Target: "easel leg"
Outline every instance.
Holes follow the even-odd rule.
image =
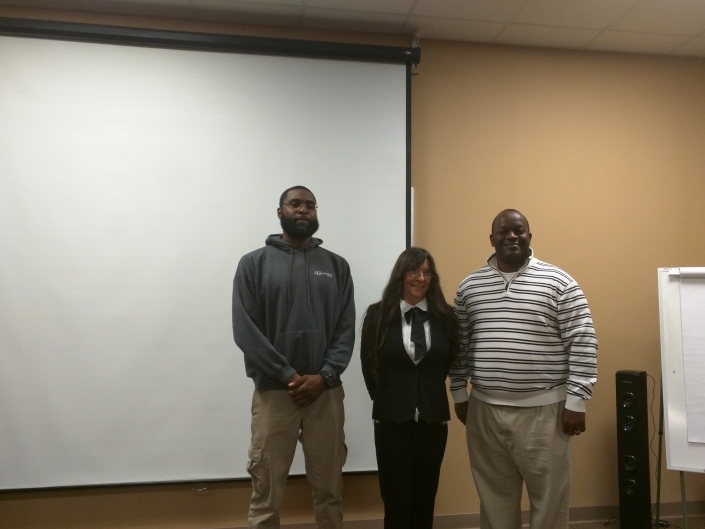
[[[683,528],[688,529],[687,507],[686,506],[686,495],[684,477],[684,472],[680,471],[681,494],[682,498],[683,523]]]
[[[655,519],[655,527],[660,527],[660,504],[661,482],[662,449],[663,439],[663,421],[664,417],[663,396],[663,384],[661,378],[660,389],[660,401],[659,418],[658,435],[659,437],[657,459],[657,493]]]

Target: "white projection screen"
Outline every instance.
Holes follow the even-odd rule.
[[[232,279],[240,256],[262,246],[267,235],[281,232],[276,213],[280,192],[293,185],[307,185],[317,197],[323,246],[349,260],[355,282],[358,329],[365,308],[380,297],[394,261],[407,244],[408,148],[407,65],[401,64],[202,51],[0,36],[0,490],[93,485],[245,479],[253,382],[245,375],[242,354],[233,343],[231,323]],[[349,472],[376,470],[370,400],[364,388],[357,346],[344,381]],[[304,473],[300,449],[290,473]]]

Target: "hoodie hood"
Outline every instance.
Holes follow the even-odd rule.
[[[267,237],[265,241],[265,245],[272,246],[288,253],[290,252],[290,249],[302,251],[303,250],[309,250],[314,248],[322,244],[324,242],[322,240],[315,237],[312,237],[309,243],[305,248],[299,249],[296,248],[282,239],[282,234],[272,234]]]

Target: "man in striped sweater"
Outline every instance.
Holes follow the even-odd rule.
[[[559,268],[536,259],[530,247],[531,237],[528,220],[519,212],[511,209],[500,212],[493,221],[490,241],[495,250],[487,265],[471,274],[460,283],[455,299],[455,309],[459,320],[461,352],[451,372],[451,390],[458,418],[465,424],[471,467],[481,504],[481,529],[519,529],[521,525],[520,506],[522,483],[526,484],[531,506],[530,525],[531,529],[566,529],[568,525],[571,450],[570,437],[585,431],[585,403],[591,396],[596,379],[597,341],[587,301],[575,280]],[[470,396],[467,391],[468,378],[473,386]]]

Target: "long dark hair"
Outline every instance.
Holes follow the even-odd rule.
[[[373,375],[377,376],[379,364],[379,353],[386,337],[389,326],[396,313],[404,293],[404,280],[406,273],[420,268],[427,259],[432,273],[431,283],[426,294],[427,307],[431,317],[440,321],[449,338],[453,360],[459,351],[458,330],[458,324],[452,308],[447,304],[440,285],[440,278],[437,272],[434,259],[426,249],[415,247],[410,247],[403,251],[398,258],[392,270],[390,278],[383,292],[382,299],[368,308],[365,318],[364,331],[361,337],[363,346],[363,354],[367,355],[371,365]]]

